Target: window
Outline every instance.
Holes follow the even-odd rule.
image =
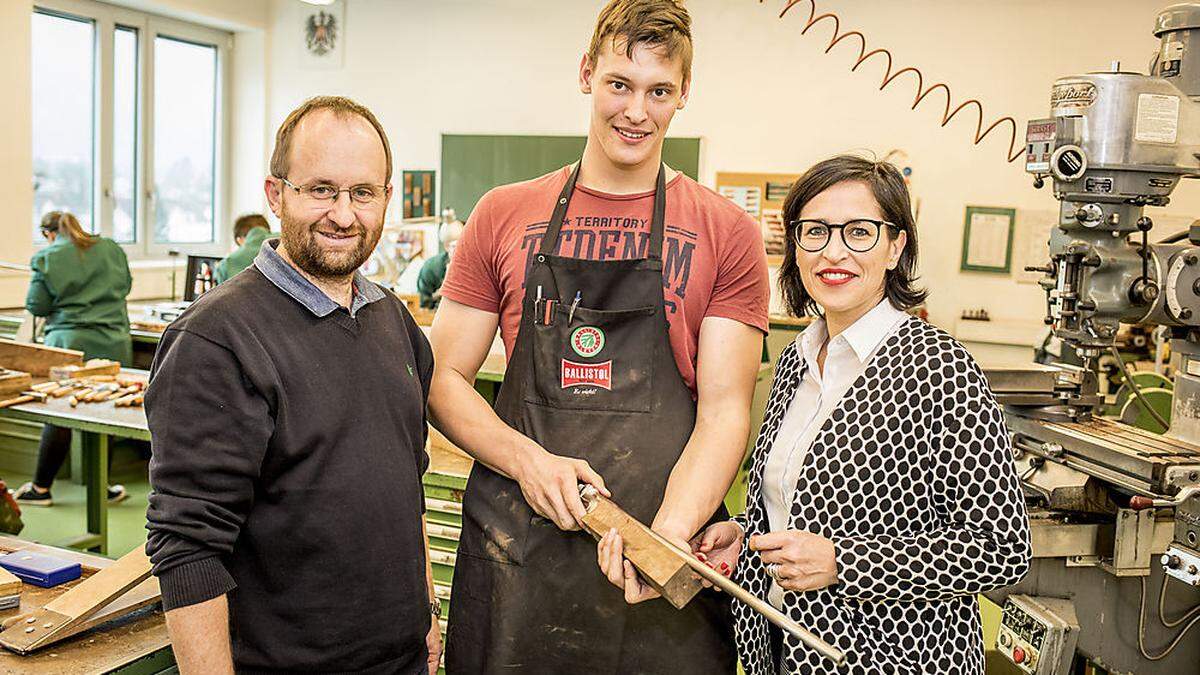
[[[212,242],[214,235],[213,213],[214,209],[217,58],[215,46],[194,44],[162,36],[155,39],[155,106],[154,153],[156,206],[155,241],[162,243]]]
[[[189,253],[208,254],[223,252],[231,235],[220,226],[223,200],[226,59],[229,34],[87,0],[34,0],[32,56],[33,80],[34,232],[42,214],[55,209],[73,211],[85,228],[116,239],[134,256],[159,256],[183,244]],[[34,243],[44,243],[39,234]]]
[[[66,210],[75,214],[83,227],[94,231],[95,140],[93,122],[95,104],[94,59],[95,26],[92,21],[69,16],[35,12],[32,18],[32,108],[33,180],[34,194],[33,231],[36,241],[41,240],[38,226],[43,215],[49,211]]]
[[[113,48],[113,78],[114,100],[113,129],[113,237],[118,243],[129,244],[137,241],[137,173],[138,100],[137,96],[138,80],[138,32],[136,28],[120,26],[115,30]]]

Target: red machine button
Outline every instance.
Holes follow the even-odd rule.
[[[1026,660],[1026,653],[1023,649],[1019,647],[1015,647],[1013,651],[1013,659],[1014,663],[1019,664],[1023,664]]]

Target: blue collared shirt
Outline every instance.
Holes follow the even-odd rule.
[[[272,239],[265,242],[254,261],[254,265],[267,279],[318,317],[325,317],[334,312],[340,306],[279,255],[275,248],[279,245],[279,239]],[[349,314],[353,318],[359,310],[368,304],[386,298],[385,292],[377,285],[370,281],[360,272],[356,270],[353,280],[353,294]]]

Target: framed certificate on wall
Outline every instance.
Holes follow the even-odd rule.
[[[961,265],[961,270],[1001,273],[1009,274],[1011,267],[1013,238],[1016,210],[1011,208],[967,206],[965,218]]]

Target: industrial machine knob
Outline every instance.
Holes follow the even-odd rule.
[[[1006,633],[1001,633],[998,640],[1000,645],[1006,647],[1010,644],[1011,641],[1009,637]]]
[[[1171,569],[1177,569],[1181,566],[1182,562],[1178,555],[1168,554],[1164,554],[1161,559],[1161,562],[1164,567]]]
[[[1025,662],[1027,658],[1026,652],[1020,647],[1014,647],[1013,652],[1013,662],[1017,664],[1021,664]]]

